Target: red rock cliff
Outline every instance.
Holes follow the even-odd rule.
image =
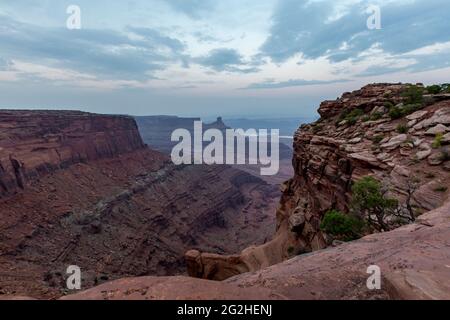
[[[72,164],[114,156],[131,151],[143,148],[144,144],[140,137],[134,118],[123,116],[108,116],[72,111],[0,111],[0,198],[24,188],[28,181],[33,178]]]
[[[76,112],[54,111],[0,111],[1,182],[0,209],[0,300],[4,295],[15,294],[51,298],[60,297],[66,289],[65,278],[67,266],[75,264],[83,270],[83,288],[87,289],[108,280],[144,275],[174,275],[186,272],[184,253],[190,248],[227,254],[239,251],[251,244],[262,244],[273,228],[274,213],[280,195],[275,187],[251,175],[228,166],[215,165],[177,166],[171,164],[168,157],[143,145],[133,119],[121,116],[105,116]]]
[[[392,196],[402,201],[408,196],[409,181],[413,178],[418,181],[417,190],[414,194],[411,202],[417,215],[441,206],[447,197],[450,184],[450,133],[450,95],[424,95],[422,104],[418,107],[407,101],[408,97],[404,95],[410,85],[396,84],[372,84],[350,93],[345,93],[340,99],[322,102],[319,110],[320,120],[312,124],[302,126],[295,134],[293,163],[295,175],[282,186],[283,194],[277,214],[277,231],[272,241],[262,246],[248,248],[240,254],[232,256],[221,256],[191,251],[186,254],[190,276],[219,280],[244,272],[253,271],[281,262],[295,255],[322,249],[331,244],[331,239],[320,230],[321,221],[326,212],[332,209],[347,211],[351,200],[351,184],[364,176],[370,175],[389,184]],[[390,110],[397,109],[408,113],[394,118]],[[435,145],[437,133],[441,136],[439,144]]]

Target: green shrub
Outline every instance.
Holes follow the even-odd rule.
[[[347,116],[348,115],[350,111],[348,109],[344,109],[339,115],[336,121],[336,125],[337,125],[343,121],[344,121]]]
[[[436,177],[435,174],[431,173],[427,173],[425,177],[428,179],[434,179]]]
[[[312,128],[312,132],[315,134],[319,133],[323,128],[323,125],[317,124],[315,125],[313,125]]]
[[[440,160],[444,162],[449,161],[450,161],[450,151],[447,149],[445,149],[441,151]]]
[[[377,135],[373,137],[372,140],[375,144],[379,144],[385,137],[382,135]]]
[[[426,91],[430,94],[439,94],[441,92],[442,88],[440,85],[433,85],[426,87]]]
[[[357,109],[352,110],[347,116],[347,118],[352,117],[359,117],[363,115],[364,115],[364,111],[360,109],[357,108]]]
[[[335,237],[341,239],[345,241],[349,241],[357,239],[360,237],[360,234],[363,227],[363,222],[357,218],[341,212],[336,210],[332,210],[326,213],[320,226],[322,231]]]
[[[430,94],[449,93],[450,93],[450,84],[448,83],[444,83],[446,84],[437,85],[433,85],[426,87],[427,92]]]
[[[432,144],[432,147],[436,149],[441,147],[442,145],[443,136],[445,136],[441,133],[437,133],[439,134],[436,134],[435,138]]]
[[[450,84],[446,83],[448,84],[443,84],[441,85],[441,89],[442,93],[450,93]]]
[[[394,107],[394,104],[392,102],[388,101],[386,102],[385,102],[384,106],[389,110]]]
[[[437,187],[437,188],[433,190],[436,192],[440,192],[444,193],[449,189],[446,187],[442,186],[441,187]]]
[[[405,98],[406,104],[422,104],[423,102],[423,88],[420,87],[415,85],[411,85],[406,88],[402,94],[403,97]]]
[[[382,118],[384,114],[380,112],[376,112],[372,114],[370,118],[370,120],[375,121],[376,121]]]
[[[405,116],[415,112],[421,109],[422,109],[423,105],[421,104],[410,104],[403,106],[402,111],[402,112],[404,116]]]
[[[295,251],[295,248],[293,246],[289,246],[287,250],[287,251],[289,255],[293,255]]]
[[[396,106],[390,109],[389,116],[393,119],[399,119],[410,114],[415,112],[423,108],[425,106],[421,104],[408,104],[406,105],[401,106],[403,107]]]
[[[348,125],[351,126],[355,125],[357,123],[358,119],[359,118],[350,118],[346,120]]]
[[[364,115],[364,111],[360,109],[354,109],[345,116],[344,120],[346,120],[349,125],[353,125],[356,124],[356,123],[360,117]]]
[[[370,176],[362,178],[353,185],[352,190],[352,201],[351,206],[358,216],[366,219],[368,225],[379,231],[387,231],[391,229],[388,222],[388,217],[392,215],[394,209],[398,207],[398,200],[386,197],[384,192],[383,192],[381,183],[376,179]]]
[[[403,116],[402,109],[401,109],[398,107],[392,107],[389,112],[389,116],[393,119],[398,119],[402,117]]]
[[[399,124],[397,127],[397,132],[401,134],[404,134],[408,132],[408,127],[404,124]]]

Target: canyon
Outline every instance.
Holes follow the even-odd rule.
[[[166,163],[167,156],[145,147],[138,139],[131,153],[119,146],[94,148],[100,150],[112,150],[91,153],[95,161],[82,161],[36,179],[33,168],[11,151],[17,144],[2,142],[2,151],[9,148],[9,156],[2,158],[9,166],[3,165],[2,181],[6,187],[0,205],[2,231],[0,263],[3,274],[0,286],[4,296],[28,296],[44,298],[117,300],[200,299],[252,299],[450,299],[450,94],[429,94],[423,85],[378,83],[368,85],[356,91],[344,93],[339,99],[322,102],[319,108],[320,120],[301,126],[295,134],[292,162],[293,175],[280,185],[282,194],[279,203],[254,201],[270,193],[277,202],[279,193],[274,184],[230,167],[174,167]],[[321,229],[321,222],[328,211],[337,210],[347,213],[351,211],[352,185],[368,175],[388,186],[386,193],[414,211],[414,221],[389,231],[362,234],[360,239],[343,243]],[[55,270],[75,258],[88,270],[86,290],[73,294],[56,292],[62,275],[45,273],[49,258]],[[382,285],[381,290],[371,290],[366,286],[367,268],[375,264],[381,269]],[[72,198],[79,193],[77,208],[68,209],[57,202],[38,199],[55,194]],[[186,208],[190,209],[197,192],[205,195],[188,214],[183,216]],[[209,181],[221,181],[225,186],[212,190],[207,187]],[[183,243],[175,253],[171,244],[178,238]],[[417,98],[410,88],[421,91],[420,102],[410,101]],[[232,198],[233,205],[223,206],[222,197]],[[197,204],[201,202],[208,209],[199,214]],[[157,265],[142,259],[157,256]],[[129,129],[123,129],[127,138],[135,141]],[[77,175],[78,166],[92,168]],[[268,236],[269,228],[271,218],[275,232]],[[118,153],[111,158],[102,158],[107,152]],[[7,137],[9,130],[1,130],[1,137]],[[41,210],[40,206],[50,203],[52,207]],[[179,272],[185,267],[190,278]],[[169,196],[174,193],[178,195],[176,201]],[[269,211],[276,212],[276,221]],[[111,194],[108,187],[118,191]],[[250,203],[251,209],[242,209]],[[85,183],[74,183],[86,179]]]
[[[85,288],[123,277],[150,275],[182,275],[187,273],[183,253],[192,247],[219,253],[230,253],[238,251],[251,244],[263,243],[273,231],[274,213],[279,197],[279,189],[254,176],[227,166],[174,166],[167,156],[146,146],[140,135],[134,119],[126,116],[108,116],[72,111],[23,111],[1,110],[0,119],[0,295],[27,295],[39,298],[55,298],[64,294],[66,269],[70,265],[78,265],[83,271],[83,284]]]
[[[182,129],[188,130],[194,136],[194,123],[202,118],[185,118],[173,116],[140,116],[135,118],[144,141],[153,149],[170,156],[173,149],[178,143],[171,141],[172,134],[175,130]],[[262,165],[248,165],[249,153],[248,139],[246,139],[246,148],[244,156],[247,160],[247,164],[236,164],[232,167],[260,178],[272,185],[278,186],[288,179],[292,177],[293,173],[292,162],[292,148],[285,143],[290,143],[283,141],[279,144],[279,168],[278,173],[274,175],[264,176],[260,175]],[[279,128],[278,125],[284,124],[284,122],[275,120],[272,122],[266,120],[261,122],[258,121],[250,122],[255,128],[272,129],[282,129],[282,132],[289,132],[290,128]],[[222,117],[218,117],[216,121],[209,123],[203,123],[204,130],[215,129],[219,130],[225,135],[226,130],[232,128],[223,121]],[[237,127],[233,127],[233,129],[241,129],[246,130],[250,128],[241,126],[250,121],[236,121]],[[207,147],[208,143],[203,143],[203,147]],[[268,148],[269,155],[271,148],[269,143]],[[240,153],[236,147],[234,153]],[[228,151],[224,147],[224,154]]]
[[[387,104],[400,109],[408,104],[403,94],[410,86],[402,84],[374,84],[344,95],[336,100],[323,102],[319,109],[321,117],[317,122],[301,126],[295,135],[293,164],[295,176],[283,184],[283,194],[277,213],[277,231],[272,240],[262,246],[250,247],[238,254],[226,256],[190,250],[186,255],[190,275],[199,278],[221,280],[274,266],[275,271],[279,264],[298,255],[305,256],[312,252],[320,252],[314,257],[327,256],[321,250],[333,245],[333,240],[320,229],[321,221],[326,212],[333,209],[348,211],[351,200],[351,184],[364,176],[373,176],[388,183],[390,195],[402,201],[411,194],[409,189],[411,178],[418,182],[411,201],[416,215],[420,216],[428,211],[442,207],[440,211],[442,221],[448,221],[448,194],[450,182],[449,134],[450,114],[450,95],[425,95],[422,109],[399,118],[392,119]],[[448,289],[449,259],[448,232],[441,236],[441,266],[447,265],[442,271],[447,277],[445,284]],[[354,110],[360,110],[354,118],[348,116]],[[400,133],[398,127],[407,127],[406,133]],[[368,261],[376,256],[366,252]],[[434,145],[437,137],[442,137],[439,144]],[[317,260],[318,266],[327,262]],[[379,234],[377,239],[383,239],[384,234]],[[301,269],[302,265],[291,264]],[[309,279],[306,273],[302,279]],[[353,256],[353,251],[349,250],[349,255]],[[449,290],[443,296],[448,297]],[[274,277],[273,282],[280,280]]]

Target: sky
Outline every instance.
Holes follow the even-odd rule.
[[[69,0],[0,0],[0,108],[53,109],[73,109],[102,113],[142,115],[216,116],[265,118],[292,117],[314,117],[321,101],[338,97],[344,92],[358,89],[366,84],[375,82],[450,83],[450,0],[188,0]],[[73,4],[80,9],[80,29],[67,28],[67,20],[72,21],[72,13],[67,11]],[[375,21],[379,23],[379,28],[373,28]]]

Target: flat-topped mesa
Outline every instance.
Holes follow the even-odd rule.
[[[72,164],[110,157],[140,149],[145,147],[133,118],[125,116],[101,115],[76,111],[36,111],[0,110],[0,198],[24,188],[29,180]]]
[[[410,203],[416,216],[442,205],[449,195],[450,183],[450,94],[430,94],[422,85],[394,84],[372,84],[350,93],[346,93],[339,99],[322,103],[320,109],[321,119],[315,123],[304,125],[295,133],[293,164],[295,176],[281,186],[283,193],[277,213],[277,230],[273,240],[261,246],[248,248],[238,256],[218,257],[193,251],[186,254],[189,274],[193,276],[219,280],[244,272],[257,270],[280,262],[296,255],[325,248],[333,243],[333,238],[323,232],[320,227],[323,218],[329,210],[348,212],[352,198],[352,184],[366,176],[373,176],[389,188],[389,195],[403,204],[414,188]]]

